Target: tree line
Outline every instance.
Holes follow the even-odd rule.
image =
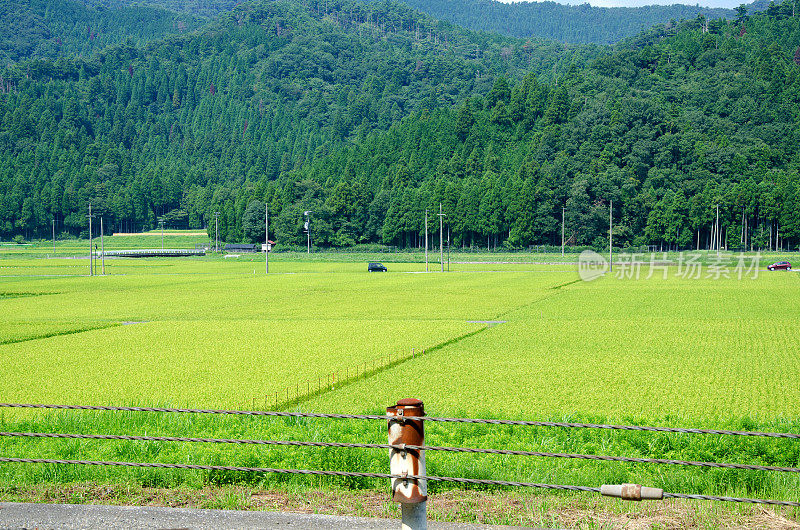
[[[153,229],[159,216],[171,227],[207,227],[213,237],[216,211],[223,241],[262,241],[264,202],[271,206],[270,238],[286,245],[305,244],[304,212],[311,211],[314,244],[338,247],[367,242],[412,247],[421,245],[426,208],[433,217],[442,203],[454,244],[474,248],[561,244],[562,214],[567,244],[606,246],[609,202],[613,201],[614,239],[620,245],[692,248],[709,246],[718,204],[727,247],[796,247],[800,241],[797,130],[800,95],[800,20],[788,2],[732,21],[697,19],[652,28],[611,48],[569,47],[542,41],[530,42],[464,31],[393,3],[314,2],[242,4],[207,30],[140,46],[117,44],[90,60],[26,62],[5,69],[0,87],[0,235],[48,236],[53,218],[67,234],[86,234],[88,202],[105,216],[109,230]]]

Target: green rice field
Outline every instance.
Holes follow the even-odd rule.
[[[450,273],[426,272],[423,253],[407,253],[394,262],[388,256],[274,253],[266,276],[262,256],[137,259],[106,259],[106,276],[87,277],[88,261],[65,247],[61,257],[43,257],[40,249],[0,251],[0,402],[275,409],[346,413],[381,413],[399,398],[420,397],[430,415],[800,432],[800,355],[800,274],[760,271],[757,278],[680,278],[673,266],[664,278],[619,279],[610,274],[590,282],[580,281],[574,256],[455,255]],[[800,446],[795,440],[470,425],[430,424],[426,441],[431,444],[730,462],[800,467]],[[427,456],[430,474],[596,486],[603,483],[637,482],[675,492],[800,499],[798,474],[583,461],[438,453]],[[352,441],[385,443],[385,425],[379,423],[78,412],[37,412],[0,409],[0,430]],[[64,440],[0,439],[0,455],[175,462],[387,472],[384,452]],[[0,486],[79,481],[130,481],[142,484],[201,486],[210,482],[293,483],[320,479],[179,471],[0,464]],[[377,487],[370,479],[331,478],[328,484],[355,488]],[[366,274],[366,261],[381,260],[390,268],[387,274]]]

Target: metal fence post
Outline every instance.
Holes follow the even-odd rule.
[[[422,420],[406,420],[405,417],[419,417],[424,416],[423,402],[417,399],[401,399],[395,406],[387,407],[388,423],[388,441],[390,445],[398,445],[402,447],[390,449],[390,474],[396,475],[424,476],[426,471],[424,450],[406,449],[404,445],[420,446],[424,445],[424,428]],[[402,520],[402,530],[427,530],[426,510],[427,492],[427,482],[423,480],[402,478],[396,478],[392,480],[393,501],[401,504]]]

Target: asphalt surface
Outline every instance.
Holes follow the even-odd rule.
[[[0,503],[0,529],[62,529],[69,530],[102,528],[107,529],[251,529],[311,529],[396,530],[400,528],[400,520],[259,511],[241,511],[177,508],[55,504]],[[428,527],[433,530],[492,530],[509,529],[513,527],[429,522]]]

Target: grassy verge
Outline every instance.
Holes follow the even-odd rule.
[[[800,500],[799,474],[565,459],[429,452],[427,459],[429,475],[595,486],[630,482],[663,488],[669,492]],[[426,443],[430,445],[498,448],[540,451],[743,463],[795,467],[800,459],[800,446],[791,440],[708,435],[476,425],[427,424]],[[0,415],[0,432],[46,432],[191,437],[386,443],[385,425],[382,421],[326,420],[302,418],[271,418],[155,413],[95,412],[42,412],[16,410]],[[350,470],[386,473],[388,456],[384,450],[336,448],[296,448],[271,446],[172,442],[18,438],[0,437],[0,455],[8,457],[176,463],[305,469]],[[130,484],[146,488],[187,488],[191,490],[233,486],[262,490],[290,488],[317,488],[355,492],[373,490],[382,483],[373,479],[348,477],[317,477],[259,473],[37,464],[3,464],[0,468],[0,487],[5,491],[26,491],[50,485],[57,487],[72,484]],[[784,422],[760,423],[741,421],[717,426],[734,429],[799,432],[798,425]],[[513,494],[512,488],[480,486],[459,488],[450,483],[432,482],[429,490],[436,495],[462,491]],[[572,421],[600,422],[604,419],[573,417]],[[572,494],[555,494],[545,498],[572,499]]]
[[[674,500],[657,502],[629,503],[611,499],[573,495],[542,494],[524,491],[496,492],[462,491],[455,490],[430,495],[428,503],[428,519],[437,521],[559,528],[623,528],[627,529],[660,528],[798,528],[798,511],[790,509],[765,508],[761,506],[712,504],[707,502]],[[235,485],[194,488],[181,487],[172,489],[147,487],[128,483],[100,484],[83,482],[67,484],[48,484],[26,487],[0,487],[0,502],[20,502],[154,506],[189,508],[275,511],[399,519],[399,506],[392,502],[387,488],[355,491],[328,487],[289,487],[266,489]]]

